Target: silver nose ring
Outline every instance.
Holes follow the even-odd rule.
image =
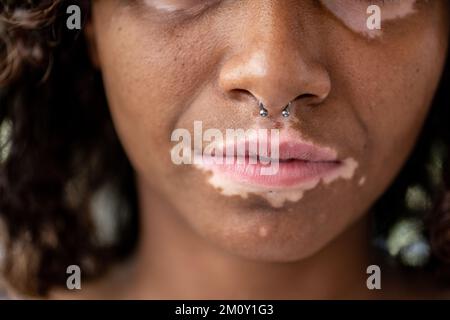
[[[262,102],[259,102],[259,110],[260,108],[259,112],[260,116],[265,117],[269,116],[268,115],[268,110],[267,110]]]
[[[287,118],[288,117],[290,116],[290,111],[291,103],[293,102],[289,102],[289,103],[282,111],[282,116]]]
[[[266,117],[270,114],[269,113],[267,109],[262,102],[259,102],[259,113],[261,117]],[[290,116],[290,110],[292,102],[288,102],[290,103],[281,111],[282,116],[286,118]]]

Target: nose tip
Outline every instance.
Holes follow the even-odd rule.
[[[269,114],[280,115],[289,103],[293,102],[292,106],[296,109],[302,104],[311,104],[318,105],[327,97],[331,89],[330,78],[325,66],[316,59],[320,54],[315,55],[320,48],[314,46],[318,41],[308,41],[309,33],[303,31],[305,23],[293,9],[284,2],[270,2],[272,6],[266,6],[261,2],[255,2],[252,6],[257,6],[259,10],[251,10],[244,21],[237,20],[241,24],[237,35],[231,38],[227,54],[222,62],[219,72],[219,86],[228,99],[252,101],[252,105],[256,107],[262,101]],[[307,4],[301,4],[302,8]]]
[[[271,114],[286,115],[286,109],[291,102],[289,109],[301,102],[308,104],[318,104],[326,98],[330,90],[330,81],[327,71],[319,65],[306,62],[296,51],[283,54],[270,52],[271,49],[266,49],[238,54],[228,60],[222,67],[219,80],[221,89],[233,100],[244,97],[252,99],[260,109],[262,103],[266,111],[261,111],[261,115]]]

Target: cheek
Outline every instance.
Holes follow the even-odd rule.
[[[134,167],[148,175],[148,171],[158,166],[157,170],[164,170],[166,164],[170,162],[171,134],[177,124],[178,119],[188,107],[191,100],[208,74],[208,64],[212,56],[207,57],[209,44],[200,39],[206,39],[203,30],[183,30],[184,34],[175,30],[152,29],[150,23],[138,22],[129,13],[120,13],[113,14],[114,19],[102,20],[107,14],[99,13],[96,23],[96,33],[103,35],[97,40],[105,88],[112,116],[120,138]],[[195,33],[195,38],[187,36]]]
[[[365,127],[368,140],[367,152],[363,161],[367,166],[367,179],[371,187],[380,194],[393,179],[411,151],[419,134],[430,107],[439,82],[446,56],[447,44],[447,33],[438,27],[441,17],[429,18],[434,23],[421,21],[408,33],[387,35],[384,41],[367,41],[361,38],[361,46],[351,45],[353,52],[349,53],[345,46],[338,46],[333,53],[337,68],[334,72],[337,84],[338,96],[347,97],[349,103],[355,110]]]

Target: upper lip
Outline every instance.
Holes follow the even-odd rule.
[[[262,159],[267,159],[273,161],[285,161],[296,160],[308,162],[339,162],[336,151],[328,147],[319,146],[308,142],[306,142],[299,138],[286,138],[280,137],[278,145],[278,155],[271,153],[272,142],[268,138],[266,145],[266,151],[261,152],[260,148],[254,148],[257,150],[251,150],[249,146],[258,146],[258,139],[249,139],[232,143],[228,143],[223,146],[217,146],[216,149],[221,150],[224,157],[231,156],[226,153],[228,148],[234,150],[233,157],[258,157]],[[245,154],[237,154],[237,150],[241,150],[245,149]],[[255,153],[251,151],[257,151]],[[213,151],[213,157],[215,154]]]
[[[278,159],[282,161],[293,160],[299,160],[313,162],[334,162],[338,161],[335,153],[329,148],[317,146],[309,143],[301,142],[293,140],[285,140],[280,142],[278,148],[279,152]]]

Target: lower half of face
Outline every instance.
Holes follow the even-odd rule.
[[[446,9],[443,1],[418,2],[404,7],[380,3],[381,12],[391,17],[373,37],[352,28],[348,19],[360,20],[368,14],[359,1],[337,1],[335,7],[320,6],[314,1],[189,1],[169,1],[170,6],[161,6],[162,1],[146,0],[125,4],[120,1],[99,1],[93,8],[94,41],[112,115],[121,140],[139,178],[173,214],[181,217],[187,227],[221,248],[248,258],[275,261],[294,261],[309,256],[340,235],[365,214],[391,183],[410,154],[428,112],[445,62],[448,31]],[[275,175],[261,175],[262,165],[209,165],[203,162],[176,165],[172,151],[182,140],[170,141],[177,129],[184,129],[185,152],[192,151],[192,155],[212,155],[208,146],[225,151],[227,129],[275,132],[279,138],[278,156],[268,156],[270,164],[279,163]],[[264,103],[269,116],[261,117],[259,102]],[[282,112],[290,101],[289,116],[285,117]],[[205,132],[214,128],[214,140]],[[251,158],[249,154],[244,154],[244,161]],[[348,9],[353,15],[341,14]]]

